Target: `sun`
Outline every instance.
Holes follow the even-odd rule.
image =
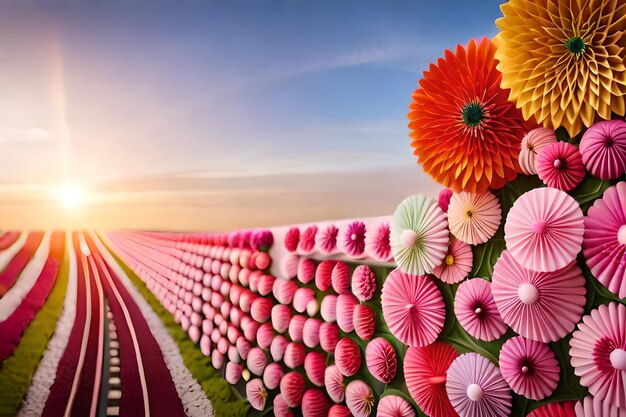
[[[61,188],[59,197],[62,207],[69,209],[76,209],[82,206],[84,199],[84,193],[83,189],[79,186],[75,184],[67,184]]]

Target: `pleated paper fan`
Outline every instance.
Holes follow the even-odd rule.
[[[354,417],[369,417],[373,409],[375,402],[374,394],[370,386],[363,381],[358,379],[350,382],[346,388],[346,404]]]
[[[504,226],[506,246],[515,259],[524,267],[533,271],[550,272],[563,268],[573,261],[580,250],[583,240],[584,224],[582,211],[576,201],[565,192],[552,188],[538,188],[527,192],[518,198],[509,212]]]
[[[368,265],[359,265],[354,271],[352,275],[352,293],[362,302],[370,300],[374,295],[376,288],[376,275]]]
[[[396,353],[390,342],[381,337],[377,337],[368,343],[365,353],[365,359],[369,372],[378,380],[386,384],[392,381],[396,375],[397,365]]]
[[[586,172],[582,158],[576,146],[566,142],[554,142],[543,148],[538,152],[535,163],[539,178],[548,186],[564,191],[568,191],[574,189],[584,179]]]
[[[498,310],[493,297],[489,281],[479,278],[475,278],[464,282],[458,288],[455,296],[454,307],[455,314],[461,325],[468,333],[477,339],[487,341],[492,341],[501,337],[509,327],[504,322]]]
[[[584,164],[591,174],[603,180],[615,179],[624,174],[626,170],[626,122],[623,120],[612,120],[598,122],[589,128],[583,135],[579,148]]]
[[[499,359],[502,375],[514,392],[532,400],[541,400],[551,395],[558,386],[560,367],[554,353],[547,344],[535,341],[518,336],[510,339],[502,346]]]
[[[522,140],[521,146],[521,150],[519,154],[519,162],[522,172],[527,175],[533,175],[537,174],[537,170],[535,166],[535,159],[538,152],[544,147],[557,141],[556,135],[554,131],[543,127],[539,127],[527,133]]]
[[[389,394],[381,398],[377,405],[377,417],[415,417],[416,415],[415,411],[411,405],[403,398],[397,395]]]
[[[330,365],[325,369],[324,382],[327,392],[330,398],[336,403],[340,403],[344,401],[345,395],[345,390],[344,377],[336,365]]]
[[[607,305],[601,305],[583,318],[570,341],[570,351],[571,361],[575,374],[579,376],[581,385],[588,387],[591,394],[595,397],[621,408],[626,408],[626,305],[613,302]]]
[[[332,254],[337,252],[337,240],[339,229],[333,224],[329,224],[325,229],[318,233],[317,238],[317,246],[321,252],[328,254]]]
[[[450,403],[446,389],[447,372],[453,361],[458,357],[458,353],[453,347],[442,342],[436,342],[428,346],[419,348],[411,347],[407,350],[404,360],[404,374],[407,387],[411,396],[422,410],[431,417],[454,417],[458,415]]]
[[[379,224],[375,230],[371,231],[368,234],[366,238],[366,252],[373,258],[378,261],[385,262],[389,261],[393,259],[391,250],[390,237],[390,224],[385,221]]]
[[[574,407],[575,407],[576,403],[575,401],[565,401],[567,402],[555,403],[550,403],[542,406],[536,409],[527,416],[529,417],[577,417]]]
[[[499,369],[484,357],[476,353],[467,353],[456,358],[449,368],[446,388],[450,401],[460,417],[497,417],[508,416],[511,410],[512,400],[510,389],[501,374]]]
[[[575,417],[626,417],[626,408],[620,408],[606,401],[599,398],[600,397],[587,396],[575,405]]]
[[[495,302],[505,323],[523,337],[547,343],[559,340],[572,331],[582,315],[586,300],[585,280],[580,269],[576,263],[572,262],[567,266],[555,272],[537,272],[526,269],[517,263],[510,251],[504,251],[494,267],[491,287]]]
[[[265,406],[267,400],[268,394],[260,378],[256,378],[249,381],[246,385],[246,397],[250,403],[253,408],[257,410],[263,410]]]
[[[473,245],[484,243],[491,239],[499,227],[501,220],[501,207],[497,198],[491,192],[477,193],[462,192],[452,196],[448,210],[448,219],[451,233],[458,239],[466,243]]]
[[[396,209],[392,220],[390,240],[393,256],[399,269],[406,273],[418,275],[432,272],[435,267],[441,263],[447,251],[449,234],[446,216],[433,199],[420,195],[413,195],[402,201]]]
[[[350,223],[343,234],[341,242],[343,251],[351,257],[358,258],[364,254],[365,249],[366,229],[366,225],[361,221],[355,221]]]
[[[590,207],[584,221],[585,227],[583,246],[583,255],[592,274],[607,288],[622,298],[626,297],[626,182],[619,182],[618,184],[606,190],[602,198],[595,201],[592,207]]]
[[[442,263],[434,269],[433,274],[442,281],[449,284],[460,282],[468,276],[472,269],[473,263],[473,254],[470,246],[466,243],[453,237],[450,240],[448,251]]]
[[[384,319],[393,335],[402,342],[410,346],[425,346],[434,342],[443,328],[445,317],[445,306],[442,296],[434,282],[427,276],[423,275],[417,276],[406,274],[396,268],[388,275],[382,289],[381,301]]]
[[[318,232],[318,225],[311,225],[303,231],[300,237],[298,248],[301,254],[309,254],[314,251],[315,247],[316,236]]]

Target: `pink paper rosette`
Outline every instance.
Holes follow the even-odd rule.
[[[458,415],[449,400],[446,388],[447,373],[450,366],[459,355],[453,347],[442,342],[436,342],[431,345],[419,348],[411,347],[407,350],[404,360],[404,373],[406,384],[411,396],[422,410],[431,417],[453,417]]]
[[[298,247],[300,253],[305,254],[309,254],[314,251],[315,247],[316,236],[318,232],[318,225],[311,225],[304,230],[301,235]]]
[[[626,122],[623,120],[610,120],[599,122],[591,126],[583,135],[579,147],[583,162],[592,175],[603,180],[608,180],[615,179],[623,175],[626,170]]]
[[[582,158],[576,146],[566,142],[555,142],[545,147],[538,152],[536,159],[536,168],[540,179],[548,186],[564,191],[568,191],[574,189],[584,179],[586,172]]]
[[[362,304],[357,304],[353,311],[353,323],[355,332],[360,339],[365,340],[370,340],[372,337],[376,329],[376,325],[375,314],[372,308],[366,305]]]
[[[441,294],[436,286],[429,277],[424,275],[416,276],[403,273],[398,269],[394,269],[387,277],[382,289],[381,301],[384,318],[392,334],[402,342],[410,346],[425,346],[435,341],[443,327],[445,319],[445,305]]]
[[[330,365],[325,369],[324,382],[327,392],[329,396],[334,402],[339,403],[343,402],[345,395],[345,391],[344,376],[339,370],[336,365]]]
[[[346,400],[346,404],[354,417],[369,417],[373,409],[375,402],[374,394],[370,386],[361,380],[354,380],[347,385],[345,394]]]
[[[541,127],[532,130],[523,137],[521,145],[521,150],[519,156],[519,162],[522,172],[527,175],[533,175],[537,174],[537,170],[535,166],[535,161],[537,153],[546,146],[557,141],[556,135],[554,131],[550,129]]]
[[[585,280],[578,265],[574,262],[561,269],[554,272],[537,272],[526,269],[517,263],[513,255],[508,251],[504,251],[494,267],[491,287],[495,302],[505,323],[522,336],[531,339],[547,343],[559,340],[572,331],[582,315],[586,300]]]
[[[582,400],[575,404],[575,417],[626,417],[626,408],[620,408],[598,397],[588,396]]]
[[[358,258],[364,254],[365,249],[366,229],[366,225],[361,221],[354,221],[348,225],[342,237],[342,247],[345,253],[351,257]]]
[[[411,405],[403,398],[397,395],[390,394],[382,397],[381,398],[377,405],[377,417],[415,417],[416,415],[415,411]]]
[[[379,337],[374,339],[366,346],[365,356],[366,364],[370,373],[378,380],[386,384],[387,384],[393,380],[395,376],[397,368],[397,364],[396,353],[390,342],[381,337]]]
[[[384,221],[377,226],[375,230],[369,232],[366,238],[366,251],[375,260],[383,262],[387,262],[393,259],[391,251],[390,236],[390,226],[388,222]]]
[[[396,209],[392,218],[390,239],[393,256],[398,267],[402,272],[418,275],[432,272],[435,267],[441,263],[447,250],[449,236],[448,223],[445,215],[434,200],[421,195],[413,195],[402,201]]]
[[[334,351],[335,363],[340,372],[345,376],[349,377],[355,375],[359,369],[361,364],[361,352],[356,342],[349,338],[341,338],[337,344]]]
[[[590,207],[584,221],[585,229],[583,245],[583,254],[590,271],[602,284],[621,298],[626,297],[626,182],[619,182],[618,184],[606,190],[602,198],[595,201],[592,207]]]
[[[532,400],[541,400],[551,395],[558,385],[560,368],[554,353],[547,344],[531,340],[519,336],[509,339],[502,347],[499,359],[500,369],[504,378],[514,392]]]
[[[337,252],[337,239],[339,231],[336,225],[332,224],[328,224],[322,231],[318,233],[317,238],[317,246],[322,253],[328,254],[332,254]]]
[[[373,296],[376,290],[376,276],[369,266],[365,265],[358,265],[355,269],[352,275],[352,293],[356,296],[359,301],[364,302],[370,300]]]
[[[267,400],[268,394],[260,378],[256,378],[249,381],[246,385],[246,397],[252,407],[257,410],[263,410],[265,406]]]
[[[449,247],[442,263],[434,269],[433,274],[442,281],[449,284],[453,284],[461,281],[467,277],[471,271],[473,266],[473,254],[470,245],[453,237],[450,240]]]
[[[580,250],[583,241],[584,223],[582,211],[576,201],[565,192],[552,188],[538,188],[527,192],[518,198],[509,212],[504,228],[506,245],[509,251],[522,266],[533,271],[550,272],[564,267],[573,261]]]
[[[291,227],[286,233],[284,239],[284,245],[288,252],[295,252],[298,247],[300,239],[300,231],[298,227]]]
[[[486,242],[491,239],[500,226],[501,218],[501,207],[497,198],[491,192],[479,193],[462,192],[453,195],[448,208],[448,218],[451,234],[460,240],[471,245],[481,244]]]
[[[589,388],[589,392],[595,397],[621,408],[626,408],[626,305],[613,302],[607,305],[601,305],[583,318],[570,341],[570,351],[571,361],[575,374],[580,377],[580,383]]]
[[[467,353],[458,357],[451,365],[448,371],[446,387],[450,401],[460,417],[497,417],[508,416],[511,411],[512,399],[510,390],[497,367],[484,357],[476,353]]]
[[[491,286],[490,282],[481,278],[475,278],[462,283],[457,290],[454,302],[454,308],[455,314],[461,325],[468,333],[479,340],[492,341],[501,337],[506,331],[508,327],[504,322],[498,310],[491,291]]]

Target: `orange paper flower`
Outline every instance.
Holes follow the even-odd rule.
[[[487,37],[479,41],[472,39],[466,47],[458,45],[455,53],[445,50],[445,58],[441,58],[426,71],[418,89],[413,94],[408,116],[414,153],[426,172],[437,181],[455,191],[483,192],[491,188],[500,188],[516,177],[519,170],[518,156],[525,133],[535,127],[534,123],[525,122],[520,111],[508,100],[509,90],[500,88],[501,74],[496,68],[497,62],[494,57],[496,47]]]
[[[511,89],[510,99],[522,110],[525,118],[535,117],[537,121],[552,129],[564,126],[572,137],[592,125],[597,115],[602,119],[610,120],[612,111],[623,116],[626,110],[626,37],[622,34],[626,29],[626,3],[618,0],[601,0],[575,1],[547,0],[536,2],[524,0],[511,0],[500,7],[504,16],[495,22],[502,32],[496,37],[498,68],[502,73],[502,87]]]

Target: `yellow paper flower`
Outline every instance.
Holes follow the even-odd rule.
[[[572,137],[592,125],[597,116],[602,119],[611,119],[612,111],[623,117],[626,110],[626,3],[622,0],[511,0],[501,6],[503,17],[497,20],[496,24],[501,31],[496,38],[498,49],[495,56],[500,62],[497,67],[502,73],[502,87],[511,89],[510,98],[522,111],[525,118],[535,117],[537,121],[552,129],[564,126]]]

